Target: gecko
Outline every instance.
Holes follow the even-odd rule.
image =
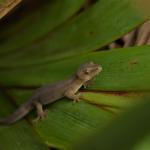
[[[78,69],[74,75],[67,79],[62,81],[59,81],[55,83],[45,85],[41,87],[36,90],[35,91],[29,100],[21,105],[16,111],[9,116],[5,118],[0,118],[0,124],[7,125],[12,124],[26,116],[32,109],[36,108],[37,114],[37,118],[34,120],[37,121],[43,119],[46,115],[47,114],[45,110],[43,110],[43,106],[49,104],[50,104],[64,97],[66,97],[73,100],[74,102],[78,102],[81,98],[81,96],[78,92],[81,87],[83,86],[87,86],[90,81],[102,71],[102,69],[101,65],[93,63],[94,62],[88,62],[86,63],[81,65]]]

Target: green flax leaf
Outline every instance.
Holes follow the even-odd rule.
[[[54,0],[52,1],[48,1],[41,4],[39,8],[34,10],[24,17],[20,18],[20,20],[16,20],[16,22],[7,26],[7,28],[3,28],[2,35],[0,35],[0,38],[2,42],[0,44],[0,54],[2,54],[6,53],[6,57],[12,50],[14,54],[14,50],[18,49],[18,51],[22,51],[22,47],[29,45],[34,42],[40,40],[42,36],[46,36],[49,33],[55,28],[60,25],[73,15],[76,12],[80,9],[83,4],[85,0],[64,0],[62,1],[58,0]],[[6,37],[10,36],[9,37],[9,38]]]
[[[24,48],[18,48],[14,53],[13,47],[19,45],[25,40],[29,40],[31,35],[20,38],[21,34],[20,32],[15,36],[19,35],[18,39],[17,37],[15,42],[12,37],[12,40],[4,42],[0,45],[1,52],[5,52],[9,50],[13,50],[12,52],[8,53],[1,58],[0,63],[2,67],[21,66],[29,64],[36,64],[43,63],[65,58],[94,50],[101,48],[112,41],[113,41],[120,37],[142,23],[149,18],[135,8],[132,2],[133,0],[108,0],[110,1],[103,0],[99,0],[88,9],[67,23],[66,23],[49,34],[38,40],[32,44],[28,46],[28,45]],[[137,2],[134,0],[134,4]],[[111,7],[114,5],[116,7]],[[18,44],[15,43],[18,42]]]
[[[48,147],[45,145],[44,144],[41,139],[38,135],[25,120],[23,120],[11,126],[6,126],[0,125],[0,149],[3,150],[48,150]],[[1,117],[3,117],[7,115],[12,112],[13,108],[10,102],[7,101],[9,100],[5,98],[1,92],[0,99],[0,113]]]
[[[143,150],[144,146],[145,146],[145,150],[149,149],[149,146],[145,144],[145,145],[143,140],[147,140],[150,138],[148,138],[150,134],[150,119],[149,121],[150,113],[150,104],[149,97],[143,99],[144,102],[141,103],[135,107],[130,109],[129,111],[123,114],[107,126],[105,128],[102,132],[101,129],[97,130],[91,137],[87,138],[85,142],[80,142],[78,146],[74,146],[76,147],[73,149],[83,150],[81,149],[92,150],[90,149],[99,150],[99,149],[106,150],[133,150]],[[139,146],[141,143],[141,147]]]
[[[93,85],[89,87],[90,89],[108,91],[150,91],[150,80],[149,76],[150,72],[150,62],[149,60],[150,54],[149,52],[150,46],[142,46],[138,47],[124,49],[120,49],[109,51],[93,52],[79,56],[78,56],[53,63],[50,63],[41,65],[24,67],[20,68],[8,69],[4,69],[0,71],[1,84],[5,86],[15,86],[20,85],[25,86],[29,85],[33,86],[33,85],[37,86],[45,84],[55,82],[53,81],[63,80],[69,77],[74,74],[78,67],[82,64],[88,61],[93,61],[98,64],[102,64],[103,70],[96,78]]]
[[[96,128],[98,127],[102,129],[115,117],[122,111],[126,110],[126,108],[131,107],[131,106],[136,104],[137,102],[138,97],[141,97],[141,94],[127,93],[129,94],[123,95],[113,95],[105,93],[83,92],[81,93],[83,97],[82,101],[78,103],[74,103],[70,100],[65,98],[61,99],[57,102],[49,105],[45,108],[48,110],[48,114],[46,118],[42,121],[40,121],[37,123],[33,123],[33,129],[42,137],[46,144],[50,146],[57,147],[65,149],[80,139],[95,131]],[[28,90],[22,91],[14,90],[10,90],[10,92],[14,99],[16,99],[16,102],[20,104],[24,102],[25,101],[27,101],[32,94]],[[35,115],[35,109],[34,111],[34,115],[29,116],[29,120],[31,121],[34,119]]]

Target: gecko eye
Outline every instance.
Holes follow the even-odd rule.
[[[84,69],[84,73],[88,75],[90,71],[88,70],[90,69],[86,69],[85,71]]]

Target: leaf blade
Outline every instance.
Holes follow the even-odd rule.
[[[15,124],[16,125],[8,126],[0,126],[0,149],[5,150],[5,149],[10,150],[16,150],[18,149],[23,150],[40,150],[38,149],[44,150],[48,150],[48,147],[42,143],[40,137],[34,132],[29,124],[27,124],[24,120],[20,122]],[[4,96],[0,92],[0,110],[1,114],[8,114],[9,111],[12,110],[12,106]],[[9,140],[9,145],[8,143]]]
[[[53,63],[48,63],[48,64],[26,67],[10,69],[5,69],[1,71],[0,76],[1,80],[1,85],[6,86],[15,86],[20,85],[25,86],[34,85],[38,86],[49,82],[53,82],[67,78],[74,74],[77,68],[82,64],[88,61],[93,61],[98,64],[102,65],[103,69],[102,73],[98,76],[96,78],[95,82],[89,89],[99,90],[104,91],[149,91],[150,87],[148,83],[150,82],[149,74],[150,70],[149,63],[149,46],[143,46],[139,47],[123,49],[119,49],[110,51],[97,52],[93,52],[75,57]],[[14,78],[15,75],[18,78]]]
[[[35,64],[44,63],[61,59],[72,56],[77,55],[98,49],[115,40],[131,30],[142,23],[148,19],[148,17],[142,14],[132,5],[132,1],[128,0],[123,0],[120,4],[120,0],[112,0],[108,2],[103,0],[94,4],[91,8],[84,12],[72,21],[66,25],[66,23],[45,38],[42,39],[36,43],[28,47],[25,47],[25,49],[20,51],[20,49],[16,50],[15,53],[9,53],[9,55],[3,56],[0,60],[4,67],[11,66],[19,66]],[[11,44],[6,43],[6,49],[1,46],[0,49],[6,52],[7,46]],[[114,3],[115,7],[111,8]],[[104,12],[106,12],[105,14],[104,16]],[[15,42],[12,43],[15,44]]]

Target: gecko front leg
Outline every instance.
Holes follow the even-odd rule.
[[[36,107],[37,113],[37,117],[32,121],[35,122],[36,122],[45,118],[47,114],[47,111],[44,111],[43,108],[42,104],[39,102],[35,102],[34,105]]]
[[[66,93],[65,91],[65,96],[70,99],[73,99],[73,102],[79,102],[81,97],[81,95],[80,94],[76,94],[71,91],[67,91]]]

